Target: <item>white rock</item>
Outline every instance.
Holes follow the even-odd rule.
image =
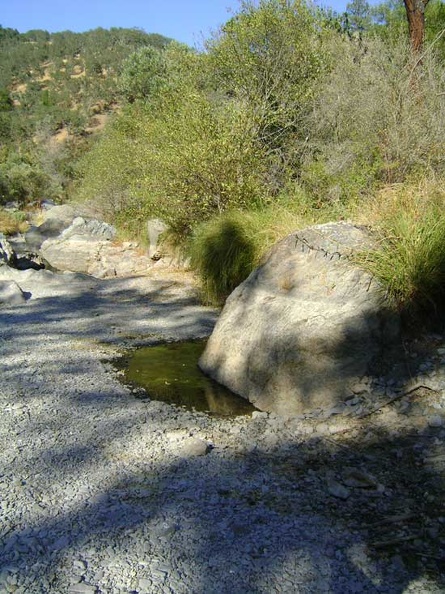
[[[18,305],[24,303],[26,300],[25,294],[17,283],[14,281],[3,280],[5,281],[0,281],[0,305],[9,306]]]
[[[210,449],[210,444],[203,440],[198,438],[193,437],[187,439],[181,444],[180,449],[180,455],[184,457],[189,457],[202,456],[208,453]]]
[[[352,264],[350,256],[357,250],[369,249],[373,244],[370,235],[363,229],[347,223],[328,223],[293,233],[274,246],[264,262],[228,298],[199,363],[205,373],[250,401],[260,410],[287,415],[305,413],[319,408],[327,409],[343,401],[349,393],[348,385],[369,374],[373,361],[384,356],[399,342],[399,321],[396,315],[389,314],[379,284],[360,268]]]

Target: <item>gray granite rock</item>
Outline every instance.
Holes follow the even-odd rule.
[[[333,223],[313,227],[290,235],[275,246],[262,264],[229,297],[199,363],[205,373],[253,403],[258,409],[286,414],[298,414],[320,408],[330,408],[343,400],[350,392],[349,386],[356,388],[361,378],[386,359],[390,351],[399,345],[399,323],[397,317],[388,311],[380,286],[366,273],[351,261],[352,254],[373,247],[372,239],[366,230],[346,223]]]
[[[11,280],[0,280],[0,306],[7,306],[18,305],[26,302],[26,297],[24,293],[20,287],[15,281]]]

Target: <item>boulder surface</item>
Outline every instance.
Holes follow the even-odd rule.
[[[50,265],[57,269],[85,273],[90,273],[100,258],[100,252],[106,247],[116,234],[114,227],[106,223],[96,220],[87,220],[76,216],[69,227],[65,228],[57,237],[45,240],[40,247],[41,254]]]
[[[371,276],[354,264],[351,257],[356,251],[370,249],[373,245],[372,237],[366,229],[347,223],[329,223],[293,233],[274,246],[263,264],[253,272],[229,297],[199,363],[204,372],[236,393],[246,398],[261,410],[287,415],[301,414],[315,409],[335,406],[351,394],[350,388],[362,377],[381,370],[381,366],[399,343],[399,320],[387,307],[381,287]]]

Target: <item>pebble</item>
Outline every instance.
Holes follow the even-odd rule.
[[[82,582],[71,586],[68,590],[69,594],[96,594],[97,590],[98,589],[94,586]]]
[[[144,594],[150,592],[152,588],[152,582],[150,579],[146,578],[139,578],[138,583],[138,588],[140,592],[140,594]]]
[[[348,499],[351,493],[346,487],[337,481],[331,478],[328,478],[327,483],[328,493],[336,498],[344,500]]]
[[[197,438],[188,438],[185,442],[181,444],[179,453],[184,457],[188,457],[203,456],[207,454],[210,450],[210,444],[204,440]]]

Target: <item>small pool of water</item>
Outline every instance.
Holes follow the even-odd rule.
[[[198,366],[198,361],[205,347],[206,341],[187,341],[189,342],[166,343],[154,346],[140,348],[118,362],[117,367],[124,371],[124,382],[135,386],[142,387],[149,398],[166,402],[192,410],[227,416],[246,415],[251,414],[255,409],[248,401],[232,392],[203,374]],[[143,393],[140,397],[145,398]]]

